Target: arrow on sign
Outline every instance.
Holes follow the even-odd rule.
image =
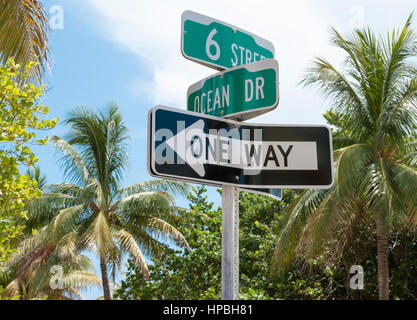
[[[204,164],[210,164],[249,170],[247,173],[253,172],[259,173],[260,170],[317,170],[317,153],[316,142],[284,141],[255,141],[243,140],[229,136],[225,130],[210,130],[211,132],[207,134],[204,129],[205,124],[203,120],[199,120],[194,123],[166,141],[166,145],[175,151],[180,158],[202,177],[205,176]],[[249,129],[243,129],[243,135],[249,137],[251,133]]]

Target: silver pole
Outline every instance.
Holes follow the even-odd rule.
[[[239,297],[239,189],[236,187],[223,185],[222,188],[222,300],[237,300]]]

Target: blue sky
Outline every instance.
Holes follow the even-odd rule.
[[[280,103],[276,110],[249,122],[305,124],[316,124],[325,123],[322,114],[328,107],[313,90],[304,89],[297,84],[309,62],[315,55],[321,55],[337,65],[343,60],[341,54],[328,44],[330,26],[334,26],[343,33],[349,32],[355,26],[369,25],[378,32],[385,32],[393,28],[402,26],[415,6],[415,1],[330,1],[268,1],[264,0],[252,1],[243,0],[223,1],[101,0],[42,0],[47,12],[55,5],[61,6],[64,14],[63,29],[54,29],[51,40],[51,47],[54,60],[51,72],[46,79],[48,91],[42,102],[50,107],[50,117],[64,119],[68,111],[81,105],[99,109],[114,101],[119,105],[131,134],[129,168],[124,180],[126,185],[151,178],[147,172],[146,161],[147,111],[155,105],[161,104],[184,109],[187,89],[189,85],[214,73],[216,71],[184,59],[180,52],[180,25],[181,13],[188,9],[225,21],[268,39],[273,43],[280,68]],[[40,159],[40,168],[50,184],[63,181],[61,170],[57,165],[52,146],[34,148]],[[46,134],[64,137],[66,129],[62,124]],[[209,188],[209,199],[220,205],[220,198],[213,188]],[[85,294],[84,298],[94,298],[101,295],[101,291],[94,290]],[[187,206],[185,199],[178,199],[180,205]]]

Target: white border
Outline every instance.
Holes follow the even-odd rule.
[[[185,54],[184,49],[184,24],[186,20],[191,20],[201,24],[210,25],[213,21],[218,23],[237,30],[250,36],[254,39],[255,43],[264,48],[272,52],[274,59],[275,55],[275,50],[273,44],[269,41],[254,34],[242,29],[221,21],[198,13],[190,10],[187,10],[182,13],[181,18],[181,43],[180,47],[182,55],[187,59],[217,70],[225,70],[225,67],[212,62],[205,61],[197,58],[191,57]]]
[[[241,122],[233,120],[220,118],[203,114],[175,108],[157,105],[148,112],[152,114],[152,132],[150,132],[151,138],[151,147],[147,150],[152,154],[148,158],[151,162],[151,167],[155,175],[153,176],[164,177],[170,177],[176,180],[190,181],[196,183],[211,185],[229,185],[243,188],[247,187],[252,188],[270,188],[293,189],[329,189],[334,183],[334,170],[333,157],[332,136],[330,128],[326,125],[284,124],[283,125],[269,124],[243,123],[246,126],[282,127],[319,127],[326,128],[329,133],[330,159],[331,171],[331,183],[327,185],[252,185],[231,183],[219,181],[214,181],[208,182],[207,180],[198,178],[188,178],[170,174],[158,173],[155,166],[154,152],[150,151],[155,149],[155,142],[154,138],[155,124],[155,112],[160,109],[178,113],[186,114],[196,116],[202,118],[211,119],[230,123],[236,126],[242,126]],[[150,131],[149,127],[147,131]]]

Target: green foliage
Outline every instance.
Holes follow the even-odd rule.
[[[285,272],[271,275],[271,261],[278,232],[286,224],[280,212],[298,195],[294,192],[285,189],[283,199],[279,202],[262,196],[240,192],[240,299],[378,299],[378,287],[376,255],[376,236],[372,221],[364,221],[358,225],[353,237],[346,244],[339,261],[328,262],[332,253],[331,248],[324,250],[321,255],[309,260],[307,264],[301,260],[293,260]],[[160,256],[154,257],[149,267],[150,281],[146,281],[142,274],[130,260],[126,277],[115,296],[120,299],[221,299],[221,209],[213,210],[213,204],[208,202],[204,187],[195,188],[189,196],[191,212],[183,212],[175,225],[186,237],[190,245],[190,249],[166,248]],[[393,299],[414,299],[417,291],[417,235],[411,231],[391,234],[389,239],[390,261],[392,268],[390,287]],[[349,270],[355,263],[364,267],[364,290],[350,290],[349,285],[350,275]]]
[[[333,299],[374,300],[378,299],[378,273],[376,255],[377,250],[375,230],[372,221],[363,221],[358,225],[353,238],[345,244],[343,253],[338,261],[329,262],[329,258],[332,254],[330,247],[315,258],[307,261],[296,260],[291,263],[286,272],[277,275],[274,280],[278,283],[278,296],[284,299]],[[401,300],[416,299],[417,285],[417,234],[411,230],[403,230],[399,232],[391,232],[389,239],[389,263],[391,267],[390,282],[390,291],[392,298]],[[364,290],[352,290],[349,283],[351,276],[348,271],[352,265],[362,265],[364,273]]]
[[[195,193],[188,196],[191,203],[191,212],[182,211],[175,225],[188,241],[189,249],[170,248],[167,246],[160,255],[152,258],[152,264],[148,264],[151,281],[147,282],[140,271],[136,268],[132,261],[129,261],[129,270],[126,276],[126,280],[122,282],[121,288],[114,297],[125,299],[214,299],[219,298],[220,287],[221,251],[221,237],[220,233],[221,223],[221,216],[218,210],[213,210],[213,203],[208,203],[204,188],[194,189]]]
[[[168,248],[158,257],[154,257],[149,267],[150,279],[148,283],[130,261],[126,277],[116,295],[119,299],[219,299],[221,295],[221,208],[213,209],[213,204],[208,202],[204,187],[200,187],[193,190],[189,197],[191,212],[182,212],[175,225],[186,238],[189,244],[189,249]],[[240,299],[270,299],[275,297],[276,283],[270,281],[270,263],[276,237],[276,230],[279,226],[279,213],[288,202],[294,199],[296,193],[285,190],[283,201],[277,201],[267,197],[240,192]]]
[[[0,300],[20,300],[22,297],[19,295],[18,295],[11,297],[4,296],[3,294],[5,290],[4,289],[1,285],[0,287]],[[38,298],[34,298],[29,300],[47,300],[48,298],[48,296],[46,295],[45,296]]]
[[[283,198],[281,202],[268,197],[249,193],[240,192],[240,230],[239,234],[240,238],[240,293],[242,299],[279,299],[276,288],[277,282],[270,277],[271,263],[271,259],[276,241],[276,236],[282,224],[282,211],[296,196],[296,192],[288,190],[283,190]]]
[[[345,275],[340,272],[335,275],[335,282],[339,282],[339,285],[333,294],[337,298],[362,299],[378,299],[378,276],[377,261],[375,257],[377,253],[376,234],[371,223],[361,223],[360,229],[347,247],[343,255],[343,258],[339,266],[339,270],[348,269],[351,265],[356,264],[363,266],[364,272],[364,290],[345,290],[348,285]],[[412,299],[417,299],[417,233],[412,230],[400,230],[402,231],[391,232],[388,240],[389,246],[390,283],[390,294],[393,299],[407,300]],[[345,263],[345,268],[342,267]]]
[[[7,260],[12,250],[10,241],[21,234],[23,227],[21,223],[25,217],[24,204],[41,195],[36,182],[27,175],[20,175],[19,166],[32,167],[38,160],[35,155],[26,144],[30,143],[47,144],[47,139],[36,139],[35,129],[50,129],[54,127],[58,120],[40,120],[39,115],[45,115],[49,112],[49,108],[37,103],[43,92],[43,87],[38,87],[30,83],[25,83],[28,78],[31,70],[36,64],[30,63],[26,66],[24,74],[19,75],[20,66],[14,63],[10,58],[7,64],[0,67],[0,125],[1,129],[0,136],[0,262]],[[24,84],[17,82],[18,76]]]
[[[335,150],[357,142],[351,138],[352,134],[351,130],[348,125],[348,121],[349,121],[347,116],[332,109],[330,109],[322,115],[326,120],[327,124],[332,128],[332,132],[333,148]]]

